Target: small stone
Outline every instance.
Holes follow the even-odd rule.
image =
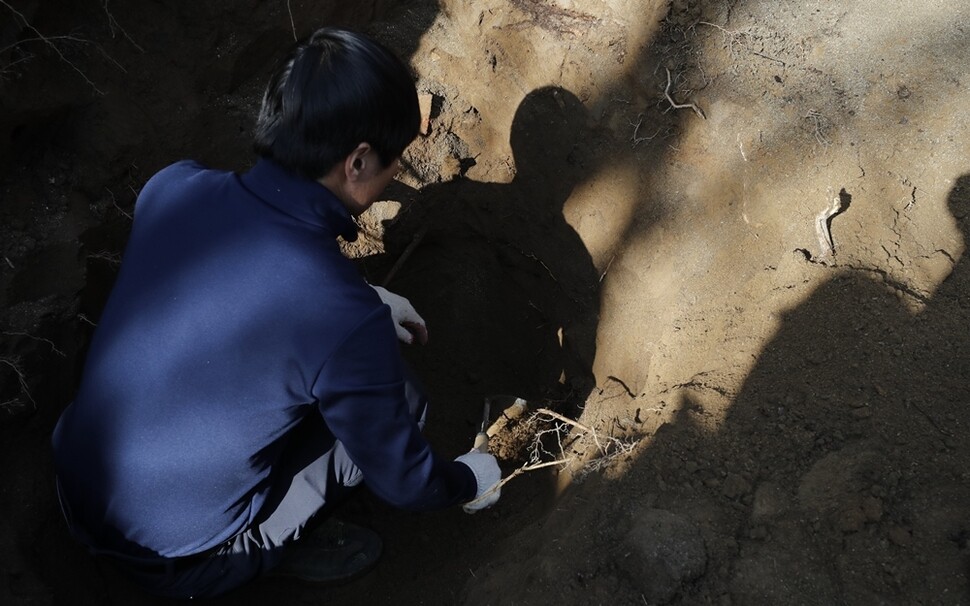
[[[836,522],[838,529],[845,533],[852,533],[860,531],[864,527],[866,519],[865,514],[861,508],[857,507],[851,507],[841,512]]]
[[[427,136],[430,132],[430,116],[432,108],[433,95],[429,93],[418,94],[419,108],[421,120],[420,127],[420,133]]]
[[[759,525],[752,528],[749,532],[749,538],[755,540],[763,540],[767,539],[769,535],[768,531],[766,527],[761,525]]]
[[[731,472],[725,479],[722,488],[722,494],[731,499],[736,499],[750,492],[751,488],[750,484],[741,476]]]
[[[863,408],[858,408],[853,410],[852,413],[853,418],[860,420],[867,419],[872,416],[872,410],[868,406]]]
[[[894,544],[900,547],[907,547],[911,545],[912,541],[912,536],[910,531],[904,527],[894,526],[888,532],[889,540]]]
[[[754,493],[751,505],[751,515],[754,520],[759,520],[773,517],[779,515],[789,507],[785,492],[780,486],[771,482],[764,482],[758,486]]]
[[[700,532],[690,521],[669,511],[654,509],[642,509],[636,514],[633,526],[624,540],[627,555],[618,561],[619,566],[626,572],[642,592],[648,603],[667,603],[678,593],[683,585],[700,577],[707,567],[707,551]]]
[[[882,518],[883,512],[882,500],[874,497],[866,497],[863,501],[862,507],[865,517],[868,522],[877,522]]]

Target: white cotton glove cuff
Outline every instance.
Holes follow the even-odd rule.
[[[392,317],[398,339],[408,344],[413,343],[415,336],[406,328],[406,324],[414,325],[424,332],[426,341],[426,325],[424,319],[419,315],[411,304],[406,298],[391,292],[382,287],[369,285],[376,291],[382,302],[390,307]]]
[[[501,480],[501,471],[494,456],[476,451],[471,451],[456,458],[455,461],[463,464],[470,468],[476,479],[477,487],[475,498],[464,506],[465,511],[470,513],[493,506],[499,499],[501,491],[497,485]]]

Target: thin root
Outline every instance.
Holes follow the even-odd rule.
[[[706,117],[702,110],[694,103],[677,104],[671,96],[670,91],[673,83],[670,69],[665,67],[667,76],[667,84],[665,90],[665,97],[673,109],[691,109],[701,118],[706,120]]]
[[[814,125],[814,135],[817,142],[824,147],[828,147],[832,144],[824,135],[823,130],[825,123],[825,119],[819,111],[812,109],[804,117],[804,118],[812,121]]]
[[[33,406],[36,411],[37,405],[30,392],[29,387],[27,384],[25,375],[19,365],[19,360],[14,358],[8,358],[4,357],[0,359],[0,364],[4,364],[11,368],[16,375],[17,375],[21,390]],[[12,400],[6,403],[14,401]]]
[[[290,0],[287,0],[286,4],[289,17],[290,21],[292,34],[294,41],[298,41],[293,14]]]
[[[47,344],[51,348],[52,352],[61,357],[66,357],[65,353],[56,347],[52,340],[35,336],[25,332],[3,332],[2,334],[6,336],[18,336],[25,337],[29,339]]]
[[[631,137],[632,147],[634,149],[642,142],[651,140],[657,137],[657,136],[664,127],[658,127],[654,134],[648,137],[642,137],[638,136],[644,117],[642,113],[638,114],[638,119],[636,123],[630,122],[630,125],[635,128]]]
[[[102,7],[108,20],[109,27],[114,37],[116,31],[120,31],[124,38],[128,40],[139,52],[144,53],[144,49],[138,44],[134,40],[122,26],[118,22],[109,10],[108,5],[111,0],[103,0]]]
[[[68,59],[54,42],[56,40],[67,40],[75,42],[89,43],[90,42],[73,36],[65,36],[49,37],[45,36],[30,23],[23,14],[18,11],[5,0],[0,0],[0,5],[2,5],[15,15],[22,22],[24,27],[32,32],[37,36],[34,40],[43,42],[49,46],[60,59],[72,69],[79,74],[84,81],[99,95],[105,94],[80,68]],[[0,50],[0,54],[5,51],[13,46]],[[13,45],[22,44],[25,40]],[[104,50],[98,49],[104,54]]]
[[[576,457],[566,457],[565,447],[562,441],[563,432],[562,425],[536,432],[530,448],[529,460],[511,473],[484,491],[480,496],[465,505],[473,506],[483,501],[513,479],[527,472],[553,467],[568,468],[576,461]],[[591,437],[600,453],[597,458],[585,467],[589,471],[602,468],[618,456],[632,452],[639,441],[625,442],[613,437],[608,437],[609,445],[604,449],[595,430],[585,425],[546,408],[537,408],[533,419],[543,415],[580,430]],[[550,434],[554,435],[558,453],[550,452],[543,444],[543,438]],[[543,458],[552,456],[554,460],[542,461]]]
[[[592,429],[576,421],[570,419],[560,414],[545,408],[541,408],[536,411],[538,413],[547,415],[560,421],[566,423],[591,435],[598,449],[601,453],[605,454],[605,451],[599,441],[596,432]]]

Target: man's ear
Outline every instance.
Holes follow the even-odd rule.
[[[368,143],[362,142],[345,158],[344,165],[345,176],[348,181],[357,182],[366,172],[368,167],[367,163],[371,160],[370,155],[372,148]]]

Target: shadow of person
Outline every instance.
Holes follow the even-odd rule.
[[[653,444],[650,456],[672,490],[657,501],[673,511],[716,510],[724,525],[718,531],[726,540],[708,545],[714,561],[710,582],[729,592],[733,601],[746,604],[919,603],[943,595],[967,597],[970,520],[970,446],[968,442],[970,391],[970,273],[966,257],[943,252],[958,261],[929,299],[879,273],[847,269],[820,286],[805,302],[784,315],[782,325],[735,398],[724,422],[710,440],[687,420]],[[970,174],[958,178],[948,197],[949,208],[966,242],[970,242]],[[684,453],[697,462],[690,470],[670,464],[666,452]],[[684,406],[704,408],[695,395],[687,394]]]
[[[490,572],[496,583],[481,582],[470,595],[485,595],[495,604],[520,576],[537,588],[534,604],[559,604],[573,590],[562,579],[582,579],[583,595],[646,596],[653,603],[666,603],[680,592],[689,592],[690,602],[772,605],[963,603],[969,594],[970,526],[970,414],[970,272],[964,255],[930,298],[903,303],[914,291],[874,271],[845,268],[815,290],[807,300],[784,314],[781,325],[721,418],[724,402],[722,394],[696,383],[662,396],[678,409],[672,421],[661,426],[619,482],[594,478],[562,499],[540,528],[529,529],[526,555],[510,554]],[[957,179],[947,201],[966,242],[970,242],[970,173]],[[554,570],[532,564],[555,560]]]
[[[965,394],[961,404],[970,403],[970,391],[967,380],[970,375],[970,269],[966,251],[956,261],[953,269],[937,290],[931,303],[923,314],[917,318],[919,329],[913,337],[912,349],[922,357],[930,356],[938,362],[937,373],[943,381],[941,388],[948,385],[952,388],[961,388]],[[957,178],[948,197],[948,208],[963,237],[964,248],[970,244],[970,173]]]
[[[505,393],[523,397],[583,401],[591,388],[599,294],[597,273],[583,242],[563,216],[563,204],[590,168],[583,144],[589,133],[587,111],[574,95],[559,87],[547,87],[528,93],[516,111],[509,137],[516,167],[512,183],[484,183],[461,179],[424,188],[385,231],[385,244],[389,259],[397,259],[418,234],[420,241],[389,285],[407,294],[428,322],[431,340],[423,374],[432,382],[451,381],[449,391],[482,395]]]

